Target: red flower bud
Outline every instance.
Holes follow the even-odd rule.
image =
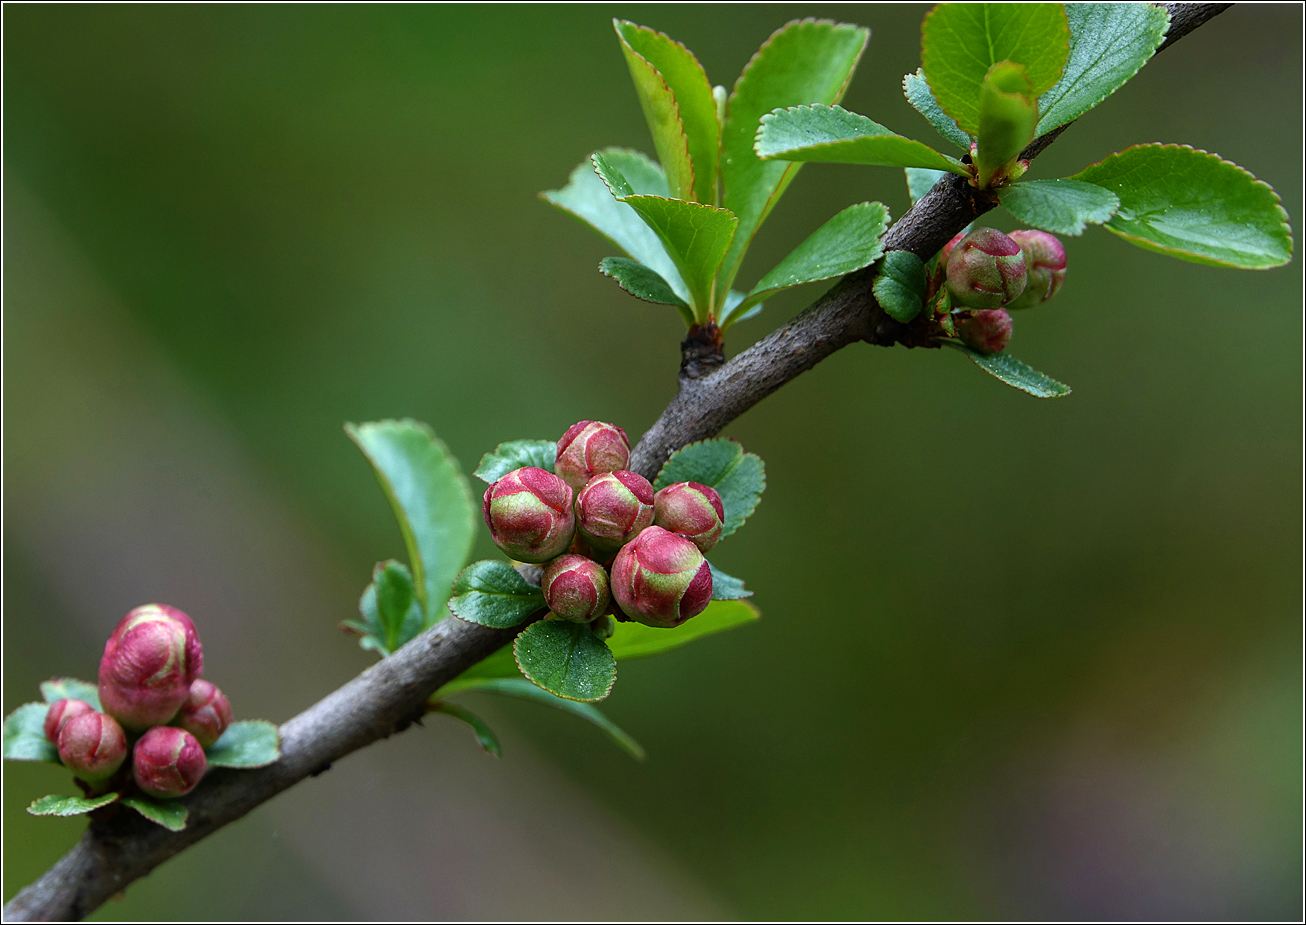
[[[656,493],[654,522],[660,527],[691,540],[703,554],[712,549],[720,539],[724,523],[724,510],[720,496],[713,488],[694,482],[680,482],[666,487]]]
[[[120,622],[106,643],[99,669],[99,694],[105,710],[130,730],[168,722],[186,699],[191,682],[202,673],[203,662],[201,645],[193,624],[184,612],[165,605],[151,604],[134,609]]]
[[[959,232],[941,249],[938,255],[938,266],[946,267],[950,254],[957,243],[965,237],[966,232]]]
[[[181,796],[191,791],[201,779],[206,769],[205,753],[196,739],[189,731],[169,726],[157,726],[150,729],[137,741],[133,753],[133,776],[140,789],[150,796],[167,799]]]
[[[955,305],[981,310],[997,309],[1018,296],[1026,286],[1026,266],[1019,245],[1008,236],[995,229],[982,228],[974,230],[954,246],[947,260],[947,281],[948,291]]]
[[[581,421],[571,426],[557,444],[555,471],[573,490],[581,490],[592,477],[602,473],[625,469],[629,462],[629,441],[623,429],[615,425],[592,421]]]
[[[92,710],[69,718],[59,731],[57,744],[60,760],[80,778],[89,781],[101,780],[114,774],[122,764],[127,754],[127,738],[122,728],[112,716]]]
[[[654,521],[654,494],[651,484],[639,474],[624,469],[598,475],[591,479],[576,496],[575,507],[578,530],[583,538],[597,549],[614,550],[628,542]]]
[[[483,515],[495,544],[507,555],[522,562],[543,563],[559,555],[570,546],[575,530],[575,521],[572,509],[573,492],[571,488],[557,476],[537,467],[524,467],[509,472],[489,487],[483,495]]]
[[[1020,246],[1027,270],[1027,283],[1024,292],[1005,307],[1009,310],[1033,307],[1052,298],[1065,281],[1067,261],[1065,250],[1060,241],[1054,235],[1038,230],[1016,230],[1009,236]]]
[[[188,698],[182,707],[178,719],[181,727],[192,734],[203,748],[208,748],[218,740],[232,722],[232,711],[227,697],[212,683],[203,679],[196,679],[190,686]]]
[[[75,716],[96,711],[92,705],[84,701],[75,699],[60,699],[49,705],[44,723],[44,734],[49,741],[57,745],[59,732],[66,723]]]
[[[955,324],[958,335],[962,342],[982,353],[993,354],[1003,352],[1011,339],[1013,324],[1011,317],[1004,308],[995,310],[976,311],[969,317],[959,316]]]
[[[677,626],[704,610],[712,596],[712,579],[710,569],[698,548],[691,541],[653,525],[620,550],[612,566],[612,593],[622,611],[632,619],[650,626],[668,628]]]
[[[596,562],[578,554],[565,554],[553,560],[544,568],[541,585],[546,602],[555,615],[574,622],[589,622],[604,612],[611,601],[609,580],[606,571]]]

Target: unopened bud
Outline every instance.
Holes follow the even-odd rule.
[[[199,782],[206,770],[206,759],[203,749],[192,734],[180,728],[167,726],[157,726],[150,729],[137,741],[133,753],[133,776],[140,789],[149,795],[165,799],[181,796],[191,791]]]
[[[586,557],[575,554],[565,554],[551,561],[544,569],[541,586],[547,604],[555,615],[574,622],[589,622],[604,612],[611,601],[608,575],[601,565]]]
[[[993,354],[1003,352],[1011,339],[1013,324],[1011,317],[1005,309],[977,311],[968,316],[959,316],[955,322],[956,331],[961,341],[980,353]]]
[[[605,615],[594,620],[591,625],[591,629],[595,637],[601,640],[606,640],[612,637],[615,631],[616,623],[612,616]]]
[[[596,475],[624,469],[628,466],[630,450],[627,436],[623,429],[615,425],[596,421],[581,421],[571,426],[557,443],[555,473],[577,492]]]
[[[61,762],[73,771],[76,776],[88,781],[101,780],[114,774],[123,763],[127,754],[127,740],[123,728],[112,716],[92,710],[72,717],[65,722],[59,732],[57,746]]]
[[[201,645],[193,624],[184,612],[165,605],[152,604],[133,609],[118,625],[106,643],[98,674],[100,698],[106,712],[112,715],[129,730],[169,722],[186,699],[191,682],[202,673],[203,661]]]
[[[208,748],[218,740],[232,722],[232,711],[227,697],[212,683],[203,679],[196,679],[190,686],[188,697],[178,717],[180,726],[193,735],[203,748]]]
[[[76,716],[96,711],[92,705],[84,701],[76,699],[60,699],[49,705],[43,727],[46,738],[57,746],[59,733],[65,723]]]
[[[955,235],[940,251],[938,255],[937,265],[946,268],[949,257],[956,244],[966,236],[966,232],[964,231]]]
[[[710,551],[720,539],[724,523],[724,508],[719,494],[711,487],[695,482],[680,482],[667,487],[656,493],[654,523],[671,532],[689,539],[704,553]]]
[[[1021,294],[1026,284],[1026,267],[1019,245],[1009,237],[996,229],[980,228],[967,235],[953,247],[947,262],[947,281],[948,291],[955,305],[981,310],[997,309]]]
[[[712,594],[712,576],[707,562],[693,543],[658,526],[651,526],[619,551],[612,567],[612,593],[619,607],[630,618],[650,626],[668,628],[677,626],[703,611],[709,602]]]
[[[577,495],[575,505],[578,531],[584,539],[597,549],[614,550],[630,541],[654,521],[654,494],[651,484],[639,474],[624,469],[598,475],[591,479]]]
[[[571,543],[575,529],[575,520],[572,508],[573,491],[560,477],[536,467],[524,467],[509,472],[489,487],[483,495],[483,515],[494,542],[507,555],[522,562],[543,563],[563,553]]]
[[[1021,249],[1027,271],[1027,281],[1025,290],[1005,307],[1010,310],[1034,307],[1052,298],[1064,282],[1066,275],[1067,260],[1064,248],[1059,240],[1052,234],[1037,230],[1016,230],[1009,235]]]

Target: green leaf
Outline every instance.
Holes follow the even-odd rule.
[[[233,722],[218,740],[206,750],[208,766],[243,769],[262,767],[273,763],[280,758],[280,742],[278,729],[274,724],[265,720],[248,720]]]
[[[1032,96],[1037,97],[1057,83],[1066,63],[1070,37],[1063,4],[1033,3],[943,3],[933,8],[922,24],[922,70],[936,101],[961,129],[975,136],[979,131],[981,90],[986,73],[996,63],[1007,60],[1023,66],[1032,85]]]
[[[656,628],[633,622],[618,622],[614,635],[607,641],[618,661],[655,656],[678,648],[699,639],[754,622],[761,616],[758,610],[746,601],[712,601],[701,614],[672,629]]]
[[[626,21],[614,20],[614,27],[618,35],[660,158],[668,176],[671,193],[675,198],[714,203],[720,130],[712,88],[702,67],[690,51],[664,34]]]
[[[60,763],[56,746],[46,738],[43,728],[49,705],[45,703],[28,703],[20,706],[3,721],[2,749],[3,759]]]
[[[55,678],[41,683],[40,688],[43,699],[48,703],[52,703],[60,699],[76,699],[84,701],[92,706],[98,711],[102,711],[97,685],[72,678]]]
[[[467,559],[474,536],[474,510],[470,487],[454,457],[425,424],[407,419],[346,425],[346,431],[371,462],[397,519],[408,552],[418,598],[428,627],[443,615],[443,605],[449,596],[452,579]]]
[[[755,303],[748,306],[743,305],[747,294],[736,290],[732,290],[728,293],[725,303],[724,309],[718,323],[719,328],[724,332],[735,323],[757,316],[763,309],[763,304]]]
[[[556,442],[548,440],[519,440],[500,443],[493,452],[485,453],[473,475],[488,484],[492,484],[509,472],[522,467],[534,467],[553,472],[556,459]]]
[[[709,562],[709,566],[713,581],[713,590],[711,600],[718,601],[730,601],[753,597],[753,592],[746,589],[744,581],[722,572]]]
[[[589,625],[554,619],[541,621],[531,625],[514,640],[514,655],[523,674],[536,685],[564,699],[587,702],[599,701],[607,696],[615,682],[616,672],[615,660],[607,645],[593,634]]]
[[[969,170],[957,159],[939,152],[921,142],[899,135],[866,117],[835,106],[812,105],[775,110],[763,117],[756,136],[755,151],[762,160],[777,158],[793,161],[853,164],[859,165],[932,168],[969,176]]]
[[[631,207],[616,199],[606,184],[595,172],[592,157],[572,171],[566,188],[539,194],[546,201],[591,226],[625,254],[658,273],[682,299],[688,299],[688,291],[676,267],[657,236]],[[627,179],[637,194],[669,196],[667,183],[660,167],[642,154],[628,149],[608,148],[598,152]]]
[[[526,582],[509,563],[497,560],[482,560],[473,563],[461,571],[454,580],[454,595],[448,602],[449,609],[457,616],[466,621],[496,628],[508,628],[519,625],[535,612],[546,607],[541,589]]]
[[[377,564],[373,573],[373,599],[375,603],[377,622],[382,630],[387,649],[393,652],[410,640],[422,629],[422,615],[420,605],[416,599],[413,578],[405,566],[393,559]]]
[[[996,175],[1002,173],[1033,138],[1038,115],[1037,104],[1031,83],[1021,65],[1005,61],[993,65],[986,74],[981,87],[976,157],[977,179],[980,188],[988,187]]]
[[[1148,61],[1162,42],[1168,26],[1168,15],[1165,9],[1148,3],[1071,3],[1065,5],[1069,31],[1069,54],[1060,80],[1038,99],[1041,116],[1035,134],[1042,135],[1083,115],[1121,87]]]
[[[1081,235],[1087,223],[1100,224],[1110,219],[1120,205],[1118,197],[1109,190],[1097,185],[1070,179],[1049,179],[1015,183],[997,190],[997,195],[1004,208],[1023,223],[1052,233],[1074,235]]]
[[[632,295],[643,300],[659,304],[673,305],[677,308],[687,324],[693,324],[693,314],[686,302],[677,295],[666,280],[652,270],[632,259],[621,257],[609,257],[603,259],[599,266],[600,272],[614,279],[620,287]]]
[[[419,634],[425,625],[421,607],[414,596],[410,599],[408,609],[401,613],[396,612],[391,614],[389,627],[379,611],[376,581],[368,584],[360,598],[359,609],[363,621],[347,620],[342,622],[342,628],[361,637],[359,641],[360,649],[377,651],[384,658]],[[378,563],[373,575],[384,567],[388,563]],[[400,568],[405,567],[389,560]]]
[[[112,792],[89,798],[60,795],[48,795],[32,802],[26,811],[34,815],[51,815],[63,817],[87,813],[116,801],[119,797],[119,793]]]
[[[488,692],[532,701],[566,711],[591,723],[607,734],[613,742],[637,760],[643,761],[647,756],[642,746],[595,707],[587,703],[580,703],[558,697],[536,686],[519,675],[512,679],[457,680],[440,691],[441,696],[459,692]]]
[[[761,116],[777,108],[814,103],[834,104],[841,99],[868,39],[870,31],[857,26],[810,19],[788,23],[765,42],[743,70],[729,98],[725,125],[722,134],[720,171],[723,205],[738,217],[739,226],[722,266],[719,291],[727,291],[736,277],[754,235],[801,166],[795,162],[758,160],[752,146]]]
[[[747,452],[734,440],[718,438],[690,444],[675,452],[663,466],[654,483],[655,490],[660,490],[668,485],[683,481],[695,481],[715,489],[721,497],[726,517],[721,538],[729,536],[739,528],[754,511],[766,484],[764,463],[757,455]]]
[[[185,827],[188,811],[184,805],[174,800],[157,800],[141,796],[139,797],[124,797],[121,802],[135,810],[147,819],[171,831],[182,831]]]
[[[909,323],[921,312],[927,293],[927,277],[924,261],[909,251],[893,250],[886,253],[873,283],[873,292],[878,303],[889,316],[902,323]]]
[[[1105,227],[1121,237],[1144,248],[1198,263],[1258,270],[1284,264],[1291,259],[1293,237],[1276,191],[1242,168],[1213,154],[1180,145],[1147,144],[1130,147],[1078,173],[1072,179],[1093,183],[1117,194],[1121,205]]]
[[[906,181],[910,198],[913,205],[927,194],[939,180],[947,174],[943,171],[910,167],[905,169]]]
[[[471,728],[478,743],[487,753],[495,757],[501,757],[501,746],[496,736],[486,723],[474,714],[459,705],[440,701],[428,703],[428,711],[443,713],[464,722]]]
[[[971,137],[959,128],[955,120],[939,106],[924,76],[923,70],[919,69],[916,73],[905,75],[903,79],[904,95],[914,108],[926,118],[943,137],[968,152],[971,144]]]
[[[943,339],[939,342],[965,353],[979,367],[996,378],[1013,387],[1039,398],[1057,398],[1072,394],[1070,387],[1049,377],[1006,353],[986,354],[976,351],[956,340]]]

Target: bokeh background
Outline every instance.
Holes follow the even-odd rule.
[[[1068,399],[1043,403],[1001,385],[952,352],[849,347],[750,411],[726,432],[766,459],[770,486],[756,517],[715,558],[754,587],[762,622],[659,659],[625,664],[606,710],[651,752],[636,765],[587,725],[538,706],[468,696],[505,742],[501,761],[480,753],[465,728],[443,717],[349,758],[160,869],[94,918],[1299,918],[1302,912],[1301,262],[1263,273],[1206,268],[1147,253],[1093,228],[1069,243],[1070,281],[1052,306],[1019,316],[1011,352],[1076,387]],[[102,640],[127,608],[159,599],[185,608],[202,628],[209,676],[227,689],[239,714],[286,720],[371,662],[335,625],[352,614],[373,562],[403,553],[399,535],[369,468],[341,431],[342,422],[409,415],[429,422],[469,469],[501,439],[554,436],[581,417],[618,421],[637,436],[673,394],[681,323],[673,310],[636,301],[594,270],[609,248],[587,229],[536,199],[598,146],[652,147],[608,19],[615,14],[662,28],[697,52],[714,82],[729,84],[767,34],[791,17],[826,16],[871,26],[872,41],[844,104],[925,141],[937,138],[901,97],[899,79],[918,65],[921,6],[6,6],[4,17],[4,710],[16,708],[51,674],[93,677]],[[1033,176],[1062,176],[1136,141],[1185,141],[1243,164],[1278,189],[1300,235],[1302,9],[1240,4],[1160,57],[1036,161]],[[759,236],[741,279],[748,284],[837,209],[868,198],[907,208],[898,170],[808,165]],[[85,822],[28,817],[29,800],[71,786],[58,768],[9,764],[4,777],[4,898],[9,898],[75,842]],[[780,323],[820,293],[810,286],[732,332],[731,353]]]

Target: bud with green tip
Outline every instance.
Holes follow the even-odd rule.
[[[98,674],[100,698],[106,712],[112,715],[127,729],[136,730],[170,721],[188,696],[190,684],[202,672],[203,658],[199,638],[189,617],[180,610],[164,605],[153,604],[135,608],[118,625],[106,643]]]
[[[606,640],[612,637],[615,632],[616,624],[615,620],[611,616],[605,615],[596,619],[591,625],[591,629],[595,637],[601,640]]]
[[[1007,310],[1029,308],[1050,300],[1065,281],[1067,261],[1065,250],[1058,238],[1049,233],[1038,230],[1016,230],[1009,235],[1020,246],[1027,270],[1027,281],[1025,290],[1006,306]]]
[[[596,549],[612,551],[630,541],[654,521],[654,494],[651,484],[638,474],[625,469],[598,475],[591,479],[576,496],[575,507],[578,533]]]
[[[651,526],[620,550],[612,566],[612,594],[621,610],[632,619],[649,626],[667,628],[675,627],[703,611],[711,599],[712,578],[709,566],[702,554],[693,543],[658,526]]]
[[[980,310],[998,309],[1021,294],[1026,284],[1026,265],[1019,245],[1009,237],[996,229],[980,228],[967,235],[953,247],[947,261],[947,281],[948,291],[955,305]]]
[[[64,724],[76,716],[92,712],[97,712],[91,704],[81,700],[64,698],[53,702],[49,705],[43,727],[44,734],[49,741],[57,745],[58,741],[58,736]]]
[[[58,733],[57,747],[61,762],[73,771],[77,777],[89,781],[103,780],[114,774],[124,762],[127,754],[127,739],[122,726],[110,715],[93,710],[68,718]]]
[[[995,354],[1003,351],[1011,339],[1013,324],[1011,317],[1005,309],[975,311],[968,316],[962,315],[954,322],[958,336],[962,342],[979,352],[987,354]]]
[[[710,551],[720,539],[724,524],[724,509],[719,493],[710,487],[696,482],[678,482],[667,487],[656,493],[654,523],[671,532],[689,539],[703,553]]]
[[[228,698],[212,683],[203,679],[196,679],[190,687],[187,701],[183,704],[178,719],[179,725],[194,736],[203,748],[208,748],[218,740],[232,722],[232,712]]]
[[[483,516],[496,546],[511,558],[524,562],[543,563],[565,552],[571,543],[575,530],[575,520],[572,508],[573,491],[560,477],[536,467],[524,467],[509,472],[489,487],[483,495]]]
[[[150,729],[138,740],[133,751],[133,777],[140,789],[150,796],[166,799],[178,797],[190,792],[204,775],[207,764],[203,749],[191,733],[176,727],[158,726]]]
[[[576,491],[581,490],[595,475],[625,469],[629,463],[630,448],[627,436],[623,429],[613,424],[593,421],[581,421],[571,426],[557,443],[554,472]]]
[[[556,616],[578,623],[589,622],[605,612],[611,601],[608,575],[601,565],[586,557],[576,554],[565,554],[551,561],[543,570],[541,588],[549,608]]]

